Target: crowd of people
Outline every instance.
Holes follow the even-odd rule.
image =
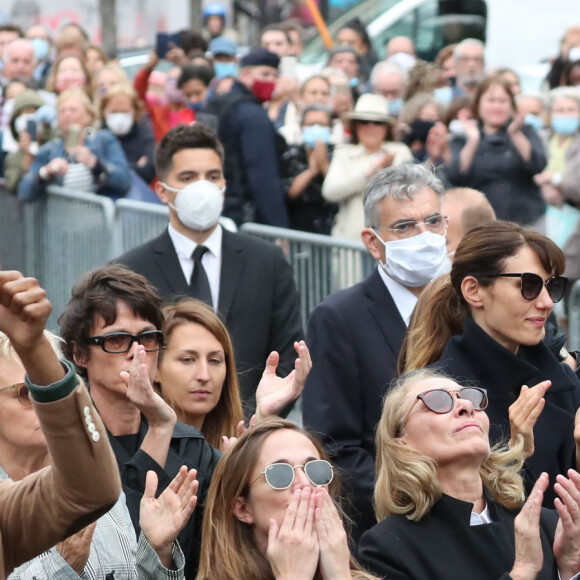
[[[580,26],[567,30],[542,92],[525,94],[513,69],[486,70],[484,44],[469,38],[442,49],[434,63],[419,60],[410,38],[390,38],[381,61],[359,19],[343,24],[322,70],[299,83],[295,70],[302,50],[302,30],[291,21],[263,28],[258,44],[242,54],[218,4],[204,9],[204,30],[183,30],[163,55],[155,50],[133,80],[74,24],[66,25],[54,40],[40,27],[0,26],[1,158],[5,187],[25,203],[41,199],[50,183],[116,198],[128,197],[168,205],[168,225],[159,236],[80,276],[59,319],[59,337],[44,330],[51,307],[37,281],[0,270],[0,481],[0,577],[225,580],[461,579],[570,580],[580,576],[580,353],[567,351],[565,329],[553,310],[580,276],[580,61]],[[237,232],[236,227],[249,220],[362,242],[377,265],[367,279],[327,296],[310,314],[304,330],[293,273],[281,247]]]

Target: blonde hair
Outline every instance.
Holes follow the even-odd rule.
[[[3,358],[15,362],[20,365],[22,365],[22,361],[15,351],[9,338],[5,333],[0,331],[0,359]],[[50,345],[58,358],[63,358],[63,354],[61,349],[61,345],[65,341],[57,335],[45,329],[43,332],[46,339],[49,341]]]
[[[84,90],[79,87],[71,87],[60,94],[57,99],[57,109],[61,104],[70,99],[77,99],[82,105],[91,118],[91,126],[96,121],[97,117],[96,111],[89,97]]]
[[[442,373],[427,369],[423,369],[403,376],[395,381],[385,398],[381,418],[376,429],[376,441],[377,457],[376,461],[375,510],[378,521],[382,520],[393,514],[405,515],[409,520],[420,521],[443,495],[437,477],[437,466],[435,461],[409,446],[400,444],[398,440],[403,434],[405,420],[414,401],[409,401],[408,391],[418,383],[448,377]],[[481,467],[480,472],[483,484],[497,503],[509,509],[517,509],[524,500],[524,488],[520,471],[523,465],[523,439],[520,435],[515,446],[509,449],[503,444],[495,445]]]
[[[105,114],[104,112],[111,101],[116,97],[121,95],[129,98],[133,107],[135,121],[138,122],[142,116],[143,112],[143,105],[134,88],[130,84],[124,83],[118,83],[111,86],[104,95],[100,98],[98,106],[100,120],[104,121]]]
[[[220,461],[212,477],[205,508],[202,535],[201,556],[197,580],[275,580],[269,561],[256,543],[253,526],[242,522],[234,515],[234,508],[239,498],[246,498],[249,494],[251,478],[265,439],[274,432],[281,430],[291,430],[302,434],[312,442],[322,459],[328,459],[319,441],[306,431],[287,421],[278,418],[265,421],[248,430],[224,456]],[[357,564],[351,559],[351,578],[358,580],[373,580],[375,577],[361,571]],[[340,485],[336,476],[329,486],[329,493],[335,499]],[[313,579],[322,580],[318,569]]]

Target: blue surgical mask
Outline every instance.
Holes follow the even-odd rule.
[[[445,106],[447,106],[452,102],[453,98],[453,89],[449,85],[445,87],[441,87],[434,89],[433,93],[434,97],[437,101]]]
[[[404,104],[402,98],[398,98],[391,100],[387,100],[388,111],[390,116],[398,116]]]
[[[229,76],[236,77],[238,73],[237,66],[235,62],[214,62],[213,65],[217,78],[224,78]]]
[[[553,130],[558,134],[564,136],[568,136],[574,134],[578,129],[580,124],[580,120],[577,116],[573,117],[558,115],[553,115],[551,121],[551,125]]]
[[[349,80],[349,84],[350,88],[354,88],[358,86],[360,81],[358,77],[354,77]]]
[[[543,122],[541,118],[537,115],[529,113],[525,117],[525,124],[526,124],[532,127],[536,132],[543,128]]]
[[[326,126],[316,125],[307,126],[302,128],[302,136],[304,145],[312,149],[315,145],[317,140],[319,140],[326,144],[329,142],[331,134],[330,128]]]
[[[42,61],[47,57],[49,49],[49,44],[47,40],[40,38],[35,38],[31,40],[36,58],[38,62]]]

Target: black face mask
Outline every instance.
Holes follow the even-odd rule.
[[[409,133],[408,140],[409,143],[413,143],[415,141],[419,141],[425,145],[427,138],[428,134],[431,129],[435,124],[435,122],[429,121],[425,121],[417,119],[411,125],[411,132]]]

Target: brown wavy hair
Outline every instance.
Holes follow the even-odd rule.
[[[404,423],[414,401],[409,401],[408,393],[417,383],[442,378],[449,378],[443,373],[427,369],[422,369],[403,376],[395,381],[384,400],[382,415],[376,430],[376,481],[374,494],[376,518],[380,521],[394,514],[405,515],[409,520],[420,521],[441,497],[442,493],[437,477],[437,466],[434,460],[408,445],[401,445],[398,440],[404,434]],[[488,458],[482,464],[480,471],[483,484],[491,494],[495,501],[508,509],[515,509],[521,506],[524,499],[523,481],[520,473],[524,461],[522,436],[518,435],[518,442],[510,449],[504,444],[499,444],[493,447]]]
[[[201,558],[197,580],[275,580],[270,563],[257,545],[252,526],[242,522],[235,516],[234,510],[238,497],[248,497],[252,475],[265,439],[274,432],[285,429],[299,432],[311,441],[323,460],[328,458],[321,444],[314,436],[290,422],[276,418],[261,422],[241,436],[233,448],[224,455],[213,474],[205,507],[202,535]],[[374,580],[374,576],[361,571],[359,566],[351,559],[352,578],[358,580]],[[340,486],[337,475],[329,486],[329,494],[336,500]],[[321,580],[322,577],[318,569],[313,580]]]

